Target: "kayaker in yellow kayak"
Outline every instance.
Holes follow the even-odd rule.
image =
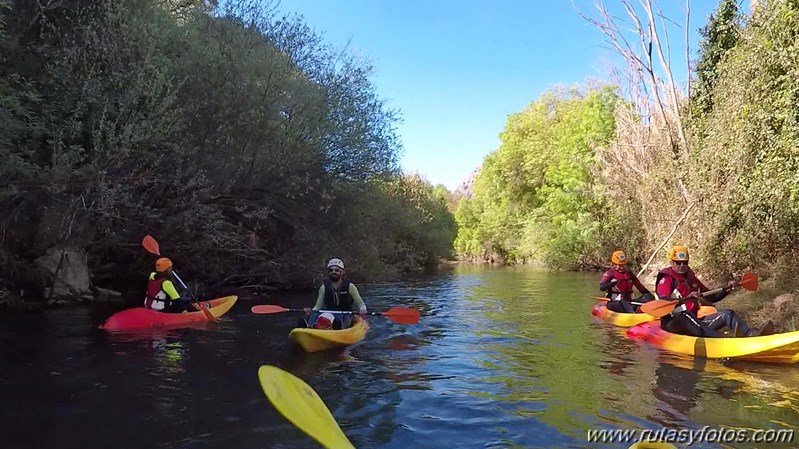
[[[664,330],[677,334],[701,337],[722,337],[721,329],[725,327],[733,331],[735,336],[748,336],[767,335],[773,333],[773,325],[770,321],[760,330],[752,329],[730,309],[711,314],[699,319],[697,313],[700,307],[700,301],[707,305],[721,301],[738,285],[737,281],[731,280],[723,290],[710,296],[704,298],[699,294],[710,290],[698,279],[693,271],[689,266],[689,253],[687,247],[678,244],[669,251],[670,266],[659,271],[656,278],[656,292],[659,299],[672,299],[676,297],[683,298],[671,312],[661,318],[661,326]]]
[[[300,319],[297,327],[312,327],[318,329],[345,329],[350,327],[352,323],[352,314],[330,313],[319,313],[320,310],[329,311],[342,311],[355,312],[365,316],[367,312],[367,307],[356,286],[344,277],[345,269],[343,261],[338,258],[332,258],[327,265],[329,273],[328,277],[318,291],[316,303],[312,309],[308,320]]]
[[[619,250],[612,253],[611,258],[612,267],[604,273],[600,280],[600,290],[606,292],[606,297],[610,299],[606,307],[611,311],[623,313],[636,313],[640,306],[632,303],[633,301],[632,295],[634,286],[642,295],[633,302],[644,303],[653,300],[654,297],[648,289],[642,285],[637,276],[626,268],[628,260],[624,251]]]
[[[192,312],[198,309],[188,300],[184,300],[178,292],[173,282],[172,263],[170,259],[166,258],[159,258],[155,264],[155,272],[150,273],[144,305],[148,308],[159,311],[173,313]]]

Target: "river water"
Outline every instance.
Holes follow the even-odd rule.
[[[791,428],[799,422],[799,371],[796,366],[719,362],[667,354],[641,343],[625,339],[623,330],[594,320],[589,311],[596,293],[599,273],[557,273],[535,268],[490,268],[470,266],[400,284],[358,286],[372,312],[397,306],[416,307],[424,314],[417,325],[400,325],[378,316],[369,317],[371,328],[365,340],[346,349],[304,354],[286,338],[298,314],[253,315],[250,306],[269,303],[290,307],[311,306],[314,294],[240,300],[220,323],[205,327],[112,336],[96,328],[114,309],[101,305],[91,309],[57,310],[26,316],[0,317],[0,448],[228,448],[320,448],[317,443],[283,418],[265,398],[256,377],[259,365],[270,364],[288,370],[310,384],[320,395],[349,439],[359,448],[628,448],[631,443],[587,442],[587,433],[593,429],[778,429]],[[694,443],[691,448],[778,448],[799,446],[799,435],[790,443]]]

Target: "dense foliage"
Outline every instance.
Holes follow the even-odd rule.
[[[613,113],[619,98],[609,86],[582,91],[575,89],[550,91],[521,112],[510,116],[501,137],[501,147],[486,158],[481,171],[475,180],[473,198],[461,201],[456,214],[459,226],[456,249],[460,254],[481,258],[494,258],[512,262],[543,260],[555,267],[579,267],[592,264],[591,259],[602,246],[603,213],[601,196],[594,191],[592,173],[595,162],[595,149],[610,142],[614,135]]]
[[[312,284],[330,256],[343,257],[355,277],[391,276],[431,264],[450,256],[455,226],[440,193],[425,180],[401,175],[397,162],[401,146],[393,129],[399,117],[377,96],[369,78],[372,69],[368,62],[326,46],[299,18],[276,17],[268,5],[253,3],[151,0],[69,0],[47,3],[0,0],[0,58],[0,159],[0,206],[5,212],[2,256],[14,273],[27,271],[32,260],[54,245],[85,246],[96,283],[111,284],[127,275],[139,281],[150,267],[138,242],[149,232],[187,275],[217,286],[276,283],[283,286]]]
[[[713,92],[713,106],[708,115],[696,160],[696,186],[707,195],[702,196],[703,211],[712,219],[703,227],[700,241],[707,249],[708,263],[733,269],[768,266],[780,261],[792,273],[795,269],[797,241],[799,234],[799,112],[799,2],[792,0],[773,0],[763,3],[742,31],[740,39],[716,66],[717,78]]]
[[[656,103],[650,91],[619,100],[608,87],[581,98],[546,94],[526,110],[509,117],[500,148],[485,159],[482,171],[474,187],[473,200],[461,202],[457,212],[459,227],[456,248],[461,257],[485,260],[498,257],[516,261],[536,261],[555,267],[586,267],[593,261],[606,265],[611,250],[622,247],[641,264],[667,239],[667,244],[654,259],[652,269],[662,265],[668,245],[680,243],[690,246],[695,267],[719,274],[757,268],[759,274],[794,272],[799,221],[799,108],[799,3],[794,0],[763,1],[752,16],[742,16],[735,1],[723,0],[700,31],[702,41],[692,75],[692,90],[676,96],[678,103]],[[675,145],[673,126],[683,126],[687,146]],[[619,86],[618,94],[636,92],[633,86]],[[657,77],[658,87],[668,92],[667,82]],[[685,221],[678,220],[688,210]]]

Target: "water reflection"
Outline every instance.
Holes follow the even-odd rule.
[[[372,311],[398,306],[416,307],[424,312],[418,325],[401,325],[379,316],[369,317],[371,329],[363,341],[351,347],[309,354],[290,344],[288,334],[296,321],[296,314],[254,315],[248,310],[256,303],[277,303],[289,307],[307,307],[309,295],[240,301],[218,325],[111,335],[95,328],[108,314],[96,312],[64,311],[0,322],[0,396],[8,406],[0,407],[0,431],[4,448],[52,447],[73,448],[114,446],[168,448],[319,448],[318,444],[285,420],[267,401],[257,382],[257,367],[267,363],[286,369],[309,383],[323,399],[344,431],[358,448],[627,448],[630,444],[587,444],[586,430],[600,428],[636,429],[693,428],[722,425],[739,428],[783,428],[799,422],[799,372],[796,367],[706,360],[672,354],[626,338],[623,329],[594,319],[590,314],[597,274],[555,273],[533,268],[499,269],[465,266],[443,275],[400,284],[359,286]],[[725,447],[774,448],[780,445],[731,445]],[[718,448],[722,445],[705,443],[690,448]]]

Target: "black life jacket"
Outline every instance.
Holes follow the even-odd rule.
[[[324,283],[325,292],[324,301],[324,310],[351,311],[354,301],[349,292],[350,281],[346,279],[342,280],[341,284],[338,289],[334,288],[330,280],[326,279]]]

